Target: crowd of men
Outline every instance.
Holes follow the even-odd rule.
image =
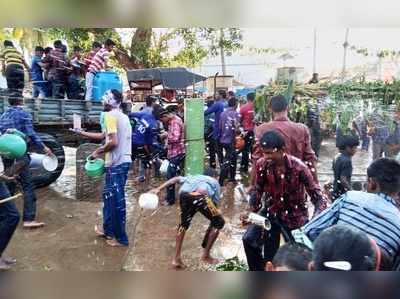
[[[29,77],[32,84],[32,97],[64,99],[81,99],[92,100],[93,94],[93,81],[97,72],[109,69],[108,61],[115,46],[115,42],[108,38],[103,45],[98,42],[93,42],[91,51],[85,55],[79,46],[73,46],[69,54],[66,45],[59,40],[54,41],[53,46],[44,48],[40,46],[35,46],[33,57],[30,65],[26,62],[24,57],[20,51],[14,46],[13,42],[9,40],[5,40],[3,44],[3,49],[0,54],[0,61],[2,72],[6,79],[7,83],[7,88],[11,96],[17,97],[22,95],[25,84],[25,72],[29,73]]]
[[[254,93],[248,93],[246,103],[240,106],[234,94],[220,90],[216,99],[208,99],[204,114],[206,120],[205,135],[209,157],[209,168],[202,175],[184,176],[182,172],[185,159],[185,122],[182,104],[175,112],[161,107],[152,97],[147,97],[145,107],[139,112],[126,111],[122,94],[114,89],[106,92],[102,99],[104,110],[101,116],[101,131],[96,133],[77,130],[72,131],[85,138],[102,141],[102,145],[91,154],[91,160],[105,156],[105,181],[103,193],[103,225],[95,227],[95,233],[111,247],[129,246],[126,224],[126,203],[125,188],[133,162],[137,160],[139,165],[138,182],[148,184],[153,169],[155,177],[160,175],[160,162],[163,158],[169,162],[166,173],[167,181],[149,192],[159,194],[166,188],[166,195],[161,199],[164,205],[173,206],[179,197],[180,217],[176,239],[176,252],[172,262],[174,268],[185,268],[181,253],[185,235],[195,214],[199,212],[211,222],[202,241],[203,253],[200,260],[213,265],[219,261],[211,255],[212,248],[225,224],[221,209],[221,188],[227,184],[236,185],[238,158],[241,157],[240,172],[250,175],[248,211],[240,217],[247,228],[242,240],[250,271],[279,270],[389,270],[399,267],[400,241],[400,163],[392,158],[396,153],[378,150],[378,139],[385,135],[385,146],[390,135],[380,134],[380,126],[374,125],[369,131],[374,143],[374,162],[367,168],[367,192],[353,190],[352,177],[352,159],[359,145],[360,137],[365,148],[364,129],[358,131],[359,136],[340,136],[337,146],[340,152],[333,160],[334,179],[333,190],[321,188],[317,174],[317,156],[313,150],[309,127],[289,120],[289,100],[280,95],[272,97],[268,108],[272,114],[272,121],[256,124],[254,118]],[[10,106],[0,117],[0,132],[3,134],[16,128],[27,136],[27,143],[43,153],[51,154],[51,150],[45,146],[33,129],[31,115],[23,110],[20,76],[26,63],[8,40],[1,55],[9,89],[15,95],[8,98]],[[75,89],[68,86],[79,73],[69,72],[82,60],[78,48],[73,58],[65,62],[65,46],[57,40],[53,49],[37,49],[32,66],[38,71],[33,79],[36,95],[48,92],[53,96],[62,97]],[[36,220],[36,200],[29,168],[30,157],[28,153],[21,158],[13,160],[2,157],[5,171],[0,177],[0,199],[16,193],[16,182],[20,183],[24,196],[23,227],[27,229],[44,227],[44,223]],[[19,213],[12,201],[0,203],[0,269],[9,269],[17,260],[2,255],[19,223]],[[87,99],[91,98],[91,83],[96,72],[107,67],[108,56],[115,45],[110,39],[101,47],[96,43],[85,68],[79,67],[79,72],[86,70]],[[250,223],[248,212],[257,213],[269,221],[269,228]],[[313,246],[297,243],[294,232],[299,232],[311,241]],[[313,215],[310,214],[309,202],[313,205]],[[282,237],[286,243],[282,247]],[[176,192],[178,183],[181,188]]]

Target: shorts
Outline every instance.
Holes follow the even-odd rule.
[[[143,163],[145,168],[147,169],[151,168],[151,164],[152,156],[150,152],[150,154],[146,151],[144,146],[133,146],[132,149],[132,161],[139,160],[141,160]]]
[[[190,226],[192,220],[195,214],[199,212],[206,218],[211,221],[210,226],[216,229],[221,229],[225,226],[225,221],[220,212],[216,206],[210,198],[204,195],[193,195],[189,193],[181,193],[180,196],[181,221],[178,229],[188,230]]]

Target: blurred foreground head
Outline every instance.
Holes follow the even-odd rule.
[[[310,266],[310,270],[317,271],[371,271],[376,270],[378,257],[380,256],[379,250],[376,245],[365,233],[350,227],[342,225],[335,225],[321,233],[314,243],[313,258]]]

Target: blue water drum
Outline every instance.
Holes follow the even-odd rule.
[[[97,72],[93,82],[93,100],[96,101],[101,101],[102,98],[106,91],[111,89],[115,89],[121,92],[122,92],[122,82],[119,76],[116,72],[110,71],[106,71],[102,72]]]

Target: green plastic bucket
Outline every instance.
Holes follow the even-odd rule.
[[[100,177],[104,174],[105,170],[105,161],[102,159],[90,159],[90,157],[88,157],[85,166],[85,171],[88,177],[97,178],[95,177]]]
[[[19,158],[26,154],[27,150],[27,145],[23,137],[20,137],[25,135],[21,134],[23,135],[18,134],[18,131],[11,133],[7,133],[0,136],[0,155],[12,159]]]

